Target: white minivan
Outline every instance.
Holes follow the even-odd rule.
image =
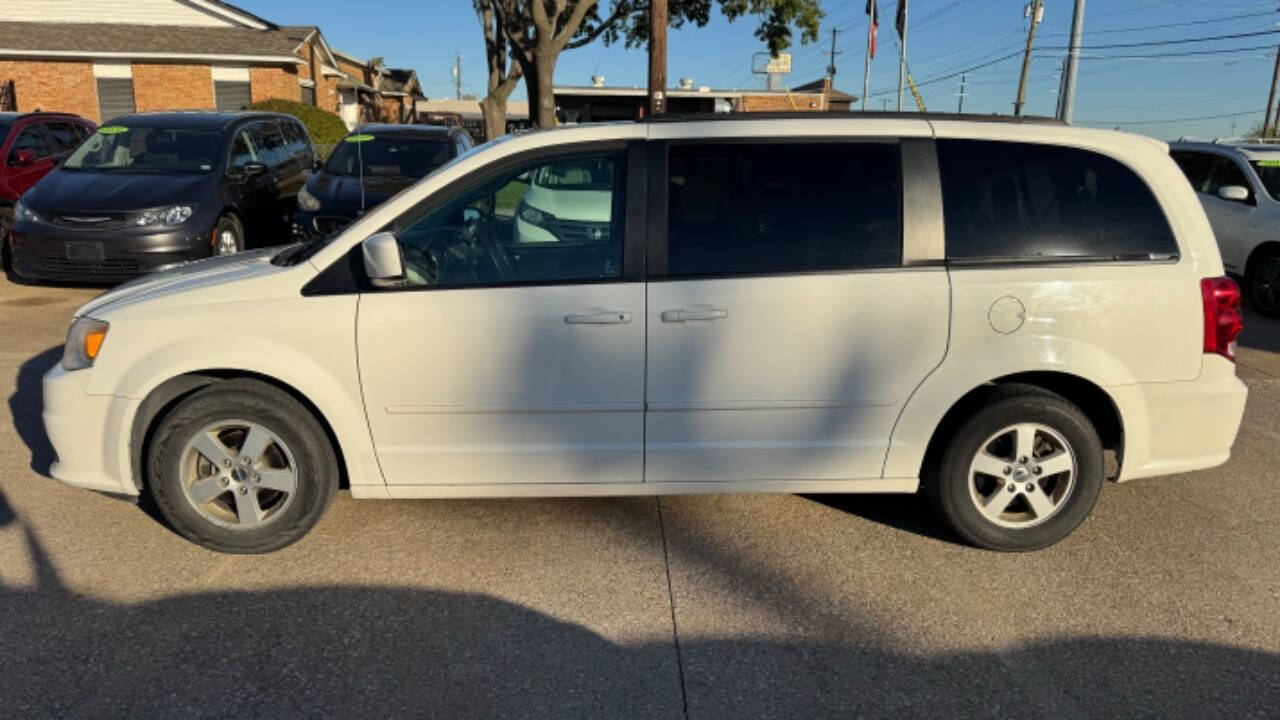
[[[58,456],[51,473],[67,484],[125,495],[148,493],[177,532],[207,547],[226,552],[265,552],[293,543],[315,524],[341,486],[363,499],[755,493],[925,492],[959,537],[987,549],[1026,550],[1049,546],[1074,530],[1092,510],[1102,484],[1212,467],[1226,462],[1244,410],[1246,387],[1236,378],[1233,353],[1241,323],[1238,288],[1226,277],[1206,216],[1164,144],[1147,138],[1046,122],[928,116],[815,114],[805,117],[720,116],[568,128],[510,136],[463,154],[328,240],[199,262],[122,285],[76,311],[62,360],[44,379],[44,422]],[[571,204],[530,190],[531,178],[589,178],[590,193],[607,193],[606,216],[527,230],[544,218],[515,208],[540,203],[547,218]]]

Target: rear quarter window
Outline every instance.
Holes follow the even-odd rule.
[[[1114,159],[1087,150],[1026,143],[956,140],[941,140],[937,142],[945,218],[946,254],[949,260],[1011,261],[1172,259],[1178,256],[1177,244],[1163,211],[1147,184],[1130,169]]]

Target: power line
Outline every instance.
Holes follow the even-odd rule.
[[[1077,123],[1084,124],[1130,126],[1135,125],[1170,124],[1175,123],[1230,118],[1264,112],[1262,110],[1249,110],[1237,112],[1193,117],[1166,119],[1123,121],[1079,120]]]
[[[1144,31],[1177,27],[1195,26],[1213,23],[1226,22],[1234,20],[1274,15],[1276,12],[1264,12],[1260,13],[1248,13],[1213,19],[1183,22],[1110,29],[1090,30],[1089,35],[1111,34]],[[1066,31],[1057,33],[1046,33],[1045,37],[1064,37],[1070,35]]]

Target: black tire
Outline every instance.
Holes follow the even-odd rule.
[[[147,486],[156,506],[175,531],[190,540],[212,550],[229,553],[263,553],[279,550],[297,541],[316,524],[336,495],[339,475],[336,456],[325,432],[315,417],[291,395],[269,384],[242,379],[214,383],[194,393],[176,405],[158,424],[147,460]],[[296,496],[274,518],[252,529],[221,526],[200,513],[184,493],[184,447],[202,428],[231,419],[254,422],[272,431],[288,447],[296,467]]]
[[[1280,246],[1271,245],[1261,249],[1250,259],[1245,278],[1245,291],[1259,313],[1272,318],[1280,318]]]
[[[243,227],[239,221],[234,215],[227,214],[220,217],[215,227],[214,235],[211,246],[211,255],[231,254],[221,248],[224,233],[231,233],[235,240],[235,253],[243,252],[245,248],[245,236]]]
[[[4,207],[0,207],[0,270],[7,271],[11,270],[10,232],[13,224],[13,212],[12,208]]]
[[[996,388],[972,410],[950,439],[936,466],[926,473],[924,490],[936,512],[965,541],[976,546],[993,550],[1019,552],[1041,549],[1062,540],[1082,523],[1095,506],[1104,478],[1104,453],[1099,436],[1087,416],[1077,407],[1062,397],[1033,386],[1005,385]],[[1010,528],[992,522],[975,505],[970,493],[970,464],[988,439],[1002,430],[1018,423],[1035,423],[1052,429],[1068,442],[1076,463],[1074,484],[1048,519],[1028,527]]]

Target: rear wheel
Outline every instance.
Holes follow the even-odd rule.
[[[1006,551],[1026,551],[1046,547],[1068,536],[1087,516],[1095,505],[1103,480],[1103,451],[1097,432],[1082,411],[1062,397],[1033,387],[1012,385],[1000,387],[962,424],[950,441],[937,468],[926,480],[926,491],[937,512],[965,540],[980,547]]]
[[[1280,317],[1280,247],[1270,246],[1259,251],[1257,256],[1250,261],[1246,279],[1247,292],[1255,307],[1260,313],[1269,317]]]
[[[12,209],[8,208],[0,208],[0,269],[7,271],[11,268],[10,248],[11,244],[10,234],[13,220]]]
[[[244,231],[238,220],[233,215],[225,215],[220,217],[214,232],[212,254],[216,256],[234,254],[244,250]]]
[[[148,486],[156,505],[177,532],[196,543],[220,552],[259,553],[280,549],[298,540],[316,523],[336,494],[338,475],[336,460],[325,433],[311,413],[289,394],[272,386],[249,380],[232,380],[207,386],[179,403],[159,424],[150,450]]]

